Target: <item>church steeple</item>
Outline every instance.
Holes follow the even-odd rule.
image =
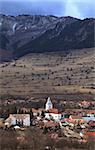
[[[53,105],[51,101],[50,97],[48,97],[45,107],[46,110],[52,109],[53,107]]]

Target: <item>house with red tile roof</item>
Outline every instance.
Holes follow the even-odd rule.
[[[70,115],[69,119],[71,122],[75,122],[78,123],[83,121],[83,120],[82,116],[74,115]]]
[[[62,116],[62,114],[57,110],[59,109],[51,108],[53,109],[49,109],[49,110],[45,112],[45,118],[52,120],[58,121],[61,120]]]

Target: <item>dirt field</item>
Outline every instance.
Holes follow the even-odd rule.
[[[94,85],[95,87],[95,69],[94,65],[95,61],[95,55],[94,50],[95,49],[91,48],[90,49],[86,49],[78,50],[72,52],[68,54],[65,54],[61,52],[57,53],[31,54],[25,56],[17,60],[9,62],[1,63],[0,66],[0,95],[8,95],[6,94],[15,95],[21,95],[25,96],[27,95],[31,95],[34,93],[58,93],[62,94],[75,93],[81,93],[94,94],[95,92]]]

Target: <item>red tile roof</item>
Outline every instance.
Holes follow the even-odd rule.
[[[58,110],[59,109],[52,108],[54,109],[49,109],[48,111],[49,113],[60,114]]]
[[[95,126],[95,121],[89,121],[89,126],[91,127]]]
[[[95,131],[92,132],[90,131],[86,133],[88,134],[87,135],[91,137],[95,137]]]
[[[74,115],[72,115],[68,118],[76,120],[81,120],[82,118],[82,116]]]

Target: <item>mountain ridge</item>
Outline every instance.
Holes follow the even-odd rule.
[[[41,53],[45,52],[64,51],[68,51],[76,49],[88,48],[95,47],[94,36],[94,31],[95,19],[93,18],[87,18],[82,20],[68,16],[64,17],[58,17],[50,15],[51,16],[31,15],[26,15],[12,16],[8,16],[0,14],[0,49],[6,51],[10,50],[12,54],[12,58],[16,58],[20,57],[29,53],[41,52]]]

